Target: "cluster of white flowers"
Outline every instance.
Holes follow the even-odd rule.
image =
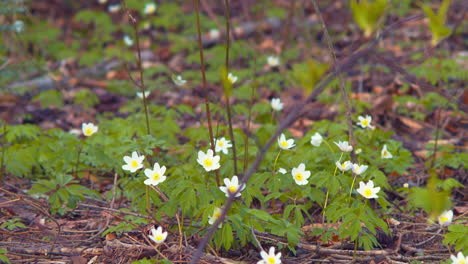
[[[335,162],[335,163],[339,170],[343,172],[350,170],[352,170],[355,174],[359,175],[363,173],[367,170],[368,166],[366,165],[353,164],[351,161],[345,161],[341,163],[338,161]]]

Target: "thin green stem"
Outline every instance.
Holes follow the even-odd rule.
[[[255,89],[258,85],[256,77],[256,66],[257,62],[256,57],[253,58],[254,61],[254,65],[252,81],[251,90],[250,102],[247,121],[246,130],[244,134],[244,162],[243,171],[246,171],[248,162],[248,157],[249,151],[248,152],[249,146],[248,142],[250,130],[250,125],[252,118],[252,110],[254,102],[255,93]]]
[[[329,197],[329,188],[327,188],[326,198],[325,199],[323,211],[323,216],[322,220],[324,223],[325,215],[325,210],[327,206]],[[333,177],[337,176],[336,175],[336,173],[338,169],[335,165],[335,171],[334,169]],[[341,161],[342,158],[344,153],[342,151],[338,162],[342,162]]]
[[[325,143],[328,147],[332,153],[334,152],[331,146],[328,142],[327,140],[323,140],[324,143],[325,141]]]
[[[2,141],[1,139],[2,147],[1,145],[2,152],[0,162],[0,186],[3,185],[3,181],[5,172],[4,163],[5,165],[5,153],[6,145],[4,140],[6,135],[6,121],[3,121],[2,130]]]
[[[280,149],[274,161],[273,170],[274,173],[276,170],[276,165],[279,157],[281,153],[282,149]]]
[[[232,142],[232,146],[233,156],[234,174],[236,175],[238,174],[237,165],[237,155],[236,148],[235,139],[232,126],[232,122],[230,102],[230,94],[225,92],[226,103],[227,119],[228,117],[229,134]],[[226,31],[226,40],[225,59],[225,63],[226,73],[230,72],[229,71],[229,60],[230,38],[230,13],[229,0],[225,0],[226,10],[225,9]]]
[[[340,88],[343,97],[345,102],[348,133],[350,142],[353,147],[357,144],[354,137],[352,120],[351,117],[351,108],[349,98],[346,89],[343,77],[341,73],[338,73],[337,76],[339,80]],[[330,54],[332,58],[334,68],[336,69],[337,62],[336,55],[334,50],[333,43],[326,26],[325,21],[324,21],[316,0],[312,0],[313,5],[315,10],[323,29],[328,48]],[[351,160],[354,164],[356,161],[356,157],[354,152],[350,152]]]
[[[212,123],[211,118],[211,114],[208,97],[208,91],[206,78],[204,58],[202,40],[201,35],[202,37],[201,31],[199,10],[200,0],[194,0],[197,27],[198,39],[199,50],[200,60],[201,66],[202,80],[203,87],[205,91],[205,105],[207,116],[209,134],[212,152],[215,153],[215,144],[213,134]],[[215,171],[217,185],[220,186],[220,179],[218,170]]]

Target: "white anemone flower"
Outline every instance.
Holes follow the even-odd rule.
[[[232,84],[234,84],[238,79],[239,78],[231,73],[229,73],[227,77],[228,81]]]
[[[212,149],[208,149],[206,154],[202,151],[198,151],[198,157],[197,162],[201,165],[202,165],[204,169],[208,172],[214,170],[216,170],[220,168],[220,156],[218,155],[214,155]]]
[[[21,20],[16,20],[13,25],[13,28],[16,33],[19,33],[23,31],[25,26],[24,22]]]
[[[352,166],[352,170],[355,174],[359,175],[363,173],[367,170],[368,166],[366,165],[353,164]]]
[[[321,144],[323,140],[323,138],[317,131],[312,137],[311,135],[311,139],[310,143],[314,146],[319,147]]]
[[[362,149],[360,148],[359,148],[355,150],[355,154],[359,154],[362,153]]]
[[[108,11],[111,13],[115,13],[119,12],[121,8],[120,4],[115,4],[113,5],[109,5],[108,7]]]
[[[221,215],[221,210],[222,212],[221,208],[216,207],[213,212],[212,216],[208,216],[208,223],[211,225],[213,225]],[[221,224],[217,227],[220,228],[222,227],[222,224]]]
[[[226,194],[226,197],[229,197],[229,195],[238,191],[239,190],[235,197],[237,197],[241,196],[241,190],[242,192],[245,188],[245,185],[239,186],[239,181],[237,176],[235,174],[230,181],[229,177],[224,179],[225,186],[219,186],[220,190]]]
[[[375,187],[374,189],[374,184],[372,180],[369,180],[368,183],[365,183],[361,181],[359,183],[359,187],[357,190],[357,192],[367,199],[369,199],[378,198],[377,194],[380,190],[382,188],[378,187]]]
[[[146,15],[150,15],[154,13],[155,13],[155,12],[157,8],[157,7],[156,3],[147,3],[144,8],[143,13]]]
[[[223,152],[224,154],[228,154],[228,149],[232,147],[232,145],[230,142],[230,140],[228,140],[223,137],[222,138],[216,139],[215,142],[215,152]]]
[[[98,131],[98,126],[97,126],[92,123],[83,123],[82,125],[82,129],[83,135],[87,136],[87,137],[92,135]]]
[[[281,111],[283,109],[284,105],[281,101],[280,98],[272,98],[271,101],[271,106],[273,110],[277,111]]]
[[[166,240],[167,236],[167,232],[161,232],[163,231],[161,226],[160,226],[156,229],[153,228],[151,231],[152,234],[150,235],[149,236],[150,239],[156,243],[159,244],[163,243]]]
[[[275,255],[275,248],[270,246],[269,253],[264,252],[266,251],[261,251],[260,256],[261,254],[262,260],[258,261],[257,264],[281,264],[281,252],[280,252]]]
[[[353,168],[353,163],[350,161],[345,161],[342,163],[341,163],[338,161],[335,162],[335,163],[338,168],[339,170],[340,168],[340,171],[344,172],[349,170]]]
[[[358,116],[358,118],[359,122],[356,124],[363,128],[367,128],[374,129],[374,126],[371,125],[372,119],[373,118],[369,115],[364,116],[366,117],[360,116]]]
[[[100,4],[104,4],[107,3],[108,0],[98,0],[99,5]]]
[[[127,163],[121,167],[123,168],[121,169],[130,171],[132,173],[136,172],[139,169],[143,168],[143,164],[142,163],[145,157],[143,155],[139,156],[137,152],[133,150],[131,158],[130,156],[125,156],[124,155],[123,160]]]
[[[178,76],[172,76],[172,79],[175,85],[176,84],[178,86],[182,86],[186,84],[187,81],[183,79],[181,75],[176,75]]]
[[[143,95],[145,95],[145,98],[148,98],[151,92],[152,91],[145,91],[143,92],[137,92],[136,95],[138,98],[143,99]]]
[[[384,145],[381,151],[381,158],[389,159],[393,158],[393,156],[387,149],[387,145]]]
[[[335,144],[339,147],[342,152],[351,152],[353,149],[354,148],[350,145],[349,145],[348,141],[341,141],[337,142],[334,142],[334,144]]]
[[[278,172],[282,174],[286,174],[287,172],[287,170],[283,168],[279,168],[278,171]]]
[[[268,66],[272,67],[276,67],[279,66],[280,62],[280,59],[278,57],[274,56],[268,56],[267,58],[267,62]]]
[[[286,138],[284,134],[281,134],[279,138],[278,139],[278,144],[281,149],[288,150],[294,147],[295,146],[294,139],[286,139]]]
[[[217,29],[211,29],[208,34],[210,35],[208,36],[212,39],[218,39],[220,36],[220,31]]]
[[[452,264],[468,264],[468,256],[465,257],[462,252],[458,252],[457,256],[453,255],[450,256],[451,260],[453,261]]]
[[[438,221],[441,226],[447,226],[451,224],[453,217],[453,211],[451,210],[447,210],[449,211],[445,211],[438,217]]]
[[[134,42],[132,38],[129,36],[128,35],[124,35],[123,40],[125,44],[125,45],[130,46],[132,46]]]
[[[166,167],[164,166],[160,167],[160,166],[157,162],[155,163],[154,164],[153,169],[146,169],[145,168],[144,173],[148,179],[144,180],[144,184],[148,185],[152,185],[155,186],[165,181],[167,177],[165,176],[164,175],[166,171]]]
[[[305,166],[302,162],[297,168],[293,168],[291,173],[297,185],[304,185],[308,184],[308,180],[307,180],[310,176],[310,171],[306,170],[305,171]]]

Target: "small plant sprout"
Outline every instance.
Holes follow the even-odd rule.
[[[217,139],[215,141],[215,152],[223,152],[224,154],[228,154],[228,149],[233,146],[232,145],[229,140],[226,140],[224,137]]]
[[[281,149],[288,150],[294,147],[295,146],[294,139],[286,139],[286,138],[284,134],[281,134],[279,138],[278,139],[278,144]]]
[[[238,79],[239,78],[231,73],[229,73],[227,77],[228,81],[232,84],[234,84]]]
[[[367,170],[368,166],[366,165],[353,164],[352,166],[352,170],[355,174],[359,175],[363,173]]]
[[[212,216],[208,216],[208,223],[211,225],[213,225],[221,215],[221,208],[216,207],[213,212]],[[220,228],[222,227],[222,224],[221,224],[217,227]]]
[[[119,12],[121,8],[120,4],[115,4],[113,5],[109,5],[108,7],[108,11],[111,13],[115,13]]]
[[[145,91],[143,92],[137,92],[136,95],[138,98],[143,99],[143,93],[147,99],[149,95],[150,95],[151,91]]]
[[[282,174],[286,174],[287,172],[287,170],[283,168],[279,168],[278,171],[278,172]]]
[[[451,210],[447,210],[449,211],[445,211],[438,217],[438,221],[439,225],[443,226],[447,226],[451,224],[453,217],[453,211]]]
[[[281,101],[280,98],[273,98],[271,101],[271,106],[273,110],[277,111],[281,111],[283,109],[284,105]]]
[[[160,165],[156,162],[154,165],[152,170],[150,169],[146,169],[144,170],[144,174],[149,178],[144,181],[144,184],[148,185],[152,185],[155,186],[165,181],[167,177],[163,175],[166,171],[166,167],[164,166],[160,167]]]
[[[210,35],[208,36],[212,39],[218,39],[220,36],[220,31],[217,29],[211,29],[208,34]]]
[[[208,149],[206,154],[202,151],[198,151],[198,157],[197,162],[201,165],[202,165],[204,169],[208,172],[214,170],[216,170],[220,168],[220,156],[218,155],[214,156],[212,149]]]
[[[235,174],[230,181],[229,178],[225,178],[224,180],[225,186],[219,186],[220,190],[226,194],[226,197],[229,197],[229,195],[234,193],[238,191],[239,190],[235,197],[237,197],[241,196],[241,191],[244,190],[245,186],[246,185],[239,186],[239,183],[238,178]]]
[[[349,145],[348,141],[340,141],[337,143],[338,142],[334,142],[340,149],[343,152],[351,152],[353,149],[354,148],[350,145]]]
[[[305,170],[305,166],[302,162],[297,168],[293,168],[291,173],[297,185],[304,185],[308,184],[308,180],[307,180],[310,176],[310,171]]]
[[[144,8],[143,12],[145,15],[149,15],[154,14],[157,8],[157,7],[156,3],[152,3],[154,2],[150,3],[147,3]]]
[[[262,260],[258,261],[257,264],[281,264],[281,252],[280,252],[275,255],[275,248],[270,246],[269,253],[264,252],[266,251],[261,251],[260,254],[262,258]]]
[[[178,76],[172,76],[172,79],[175,85],[176,84],[178,86],[182,86],[186,84],[187,81],[183,79],[181,75],[176,75]]]
[[[276,67],[279,66],[280,62],[280,59],[278,57],[274,56],[268,56],[267,58],[267,62],[268,66],[272,67]]]
[[[378,198],[377,194],[380,190],[382,188],[378,187],[374,187],[374,184],[372,180],[369,180],[368,183],[365,183],[361,181],[359,183],[359,187],[357,190],[357,192],[363,196],[364,198],[369,199]]]
[[[82,125],[82,129],[83,135],[87,136],[88,137],[92,135],[98,131],[98,126],[97,126],[92,123],[83,123]]]
[[[367,128],[374,129],[374,126],[371,125],[372,117],[369,115],[364,116],[366,117],[358,116],[358,118],[359,122],[356,124],[363,128]]]
[[[388,159],[394,158],[393,157],[393,156],[387,149],[387,145],[384,145],[381,151],[381,158]]]
[[[161,226],[160,225],[157,229],[153,228],[152,230],[151,228],[151,235],[149,235],[149,238],[157,244],[161,244],[162,243],[166,240],[167,236],[167,232],[161,232],[163,231]]]
[[[137,152],[133,150],[131,158],[130,156],[125,156],[124,155],[123,160],[127,163],[121,167],[123,168],[121,169],[129,171],[132,173],[133,173],[142,168],[143,168],[143,164],[142,163],[145,157],[143,155],[139,156]]]
[[[451,260],[452,260],[452,264],[467,264],[468,262],[468,256],[465,257],[462,252],[458,252],[457,256],[453,255],[450,256]]]
[[[124,35],[123,40],[125,44],[125,45],[130,46],[132,46],[134,42],[133,41],[128,35]]]
[[[342,163],[341,163],[338,161],[335,162],[335,163],[339,170],[343,172],[347,171],[351,169],[353,169],[353,163],[352,163],[349,161],[345,161]]]
[[[310,143],[314,146],[319,147],[321,144],[323,140],[323,137],[317,132],[312,136],[311,137]]]

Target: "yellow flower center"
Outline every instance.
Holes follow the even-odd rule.
[[[461,261],[460,259],[458,263],[461,264],[465,264],[466,262],[466,261],[462,259]]]
[[[237,191],[237,187],[235,186],[230,186],[229,188],[228,186],[228,191],[231,193],[235,193]]]
[[[158,180],[159,180],[161,175],[157,172],[155,172],[154,174],[153,172],[152,179],[157,181]]]
[[[134,160],[132,160],[130,164],[131,167],[135,168],[139,166],[139,165],[138,161]]]
[[[448,217],[439,217],[441,223],[445,223],[449,221]]]
[[[369,125],[369,121],[366,119],[365,119],[361,121],[362,126],[368,126]]]
[[[276,263],[276,259],[273,257],[268,257],[267,262],[269,264],[275,264]]]
[[[372,196],[372,190],[368,188],[363,191],[365,192],[363,192],[365,197],[369,197]]]
[[[85,127],[84,133],[87,137],[88,136],[92,134],[93,132],[93,130],[91,128],[87,127],[86,129]]]
[[[295,179],[299,181],[302,181],[303,180],[303,176],[302,173],[298,173],[295,175]]]
[[[163,236],[161,235],[157,235],[153,238],[155,238],[155,240],[159,241],[163,240]]]
[[[218,141],[218,146],[222,147],[224,144],[224,143],[220,141],[219,143]]]
[[[218,219],[221,215],[221,213],[219,212],[215,212],[213,216],[214,219]]]
[[[389,155],[389,152],[385,150],[383,152],[383,156],[386,157],[390,156]]]
[[[207,167],[211,167],[213,165],[213,161],[210,159],[205,159],[203,162],[206,168]]]
[[[288,145],[287,141],[282,141],[281,144],[281,146],[286,147],[288,147]]]

